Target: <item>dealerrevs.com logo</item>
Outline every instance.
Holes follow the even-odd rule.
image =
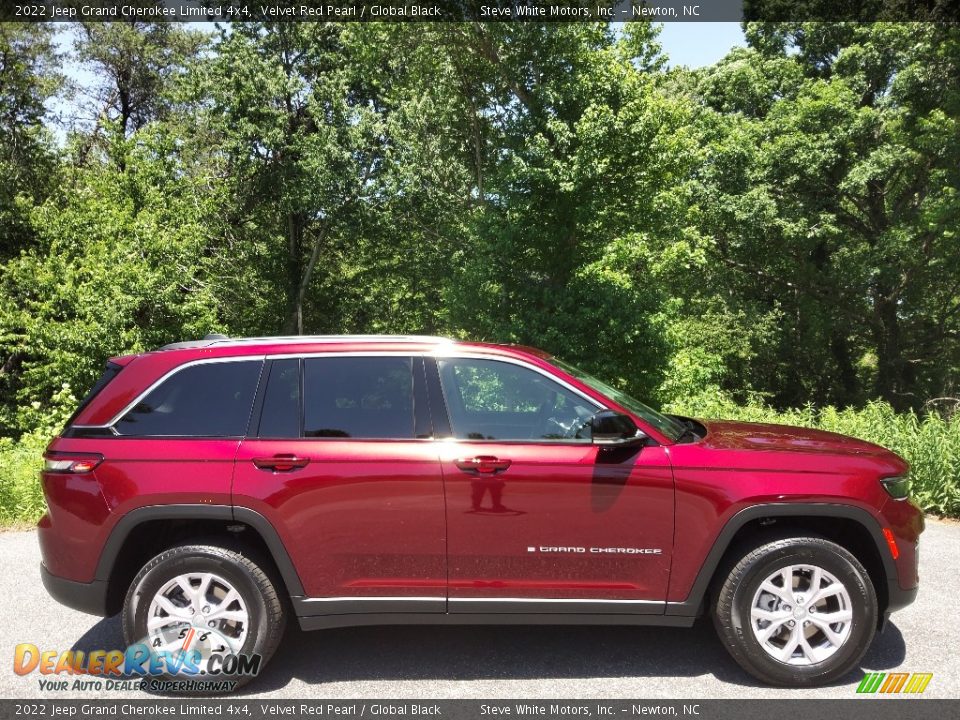
[[[39,674],[39,690],[47,692],[72,691],[115,691],[140,689],[155,692],[231,692],[236,686],[238,676],[257,676],[263,658],[258,654],[232,653],[229,642],[214,630],[191,628],[183,628],[183,636],[177,646],[154,647],[156,640],[136,643],[124,649],[82,651],[78,650],[41,650],[36,644],[22,643],[15,647],[13,667],[15,673],[21,676]]]
[[[867,673],[857,688],[856,693],[871,694],[879,693],[888,694],[922,694],[933,677],[933,673]]]

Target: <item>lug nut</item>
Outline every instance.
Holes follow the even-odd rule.
[[[804,599],[802,596],[798,596],[796,600],[799,605],[803,605],[804,603]]]
[[[783,605],[783,610],[788,612],[792,610],[791,606],[787,605]]]
[[[210,608],[209,606],[205,606],[202,611],[205,614],[210,612]]]
[[[212,628],[216,625],[215,621],[210,621],[208,624],[208,626]]]
[[[788,621],[788,627],[792,628],[795,627],[795,623],[793,620],[789,620],[791,621]]]

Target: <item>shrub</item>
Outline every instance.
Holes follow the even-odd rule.
[[[41,456],[50,436],[44,430],[24,435],[17,443],[8,438],[0,438],[0,525],[7,526],[35,522],[45,510],[45,505],[38,476],[42,465]]]

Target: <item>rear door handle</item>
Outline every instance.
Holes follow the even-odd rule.
[[[511,462],[509,459],[500,459],[494,456],[483,455],[470,458],[462,458],[455,461],[456,466],[463,471],[470,473],[493,474],[504,471],[510,466]]]
[[[288,472],[305,467],[309,463],[309,459],[305,458],[301,458],[291,454],[281,454],[270,457],[253,458],[252,462],[258,468],[264,470],[270,470],[276,472]]]

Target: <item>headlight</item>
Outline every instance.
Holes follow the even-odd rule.
[[[889,494],[894,498],[899,499],[904,499],[909,497],[911,491],[912,483],[909,476],[897,476],[899,477],[882,478],[881,483]]]

